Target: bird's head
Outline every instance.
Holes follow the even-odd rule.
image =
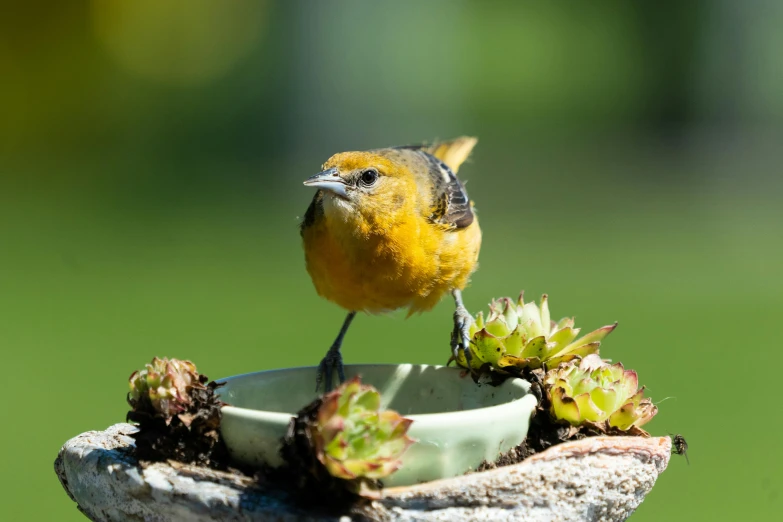
[[[345,152],[334,155],[322,166],[322,171],[304,181],[304,185],[321,189],[324,213],[345,222],[351,222],[364,232],[394,226],[415,216],[430,217],[437,202],[433,198],[435,184],[444,182],[444,172],[439,163],[432,161],[434,156],[455,173],[463,162],[467,159],[476,143],[476,138],[464,136],[451,140],[439,142],[430,145],[408,146],[353,152]]]
[[[383,149],[375,151],[345,152],[334,155],[322,166],[322,171],[304,181],[304,185],[317,188],[323,191],[325,212],[338,214],[346,218],[362,216],[366,219],[372,221],[381,216],[390,218],[409,204],[415,204],[416,185],[410,170],[411,166],[405,155],[393,149]]]

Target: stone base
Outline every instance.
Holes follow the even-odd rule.
[[[101,432],[86,432],[66,442],[55,461],[55,470],[65,490],[86,516],[95,521],[145,520],[159,522],[183,520],[194,521],[254,521],[351,520],[450,521],[503,520],[545,521],[558,520],[625,520],[637,508],[668,464],[671,450],[670,437],[651,438],[631,437],[594,437],[553,447],[518,464],[416,486],[385,489],[381,499],[361,508],[343,513],[324,513],[305,509],[284,491],[260,486],[247,477],[175,463],[158,463],[143,467],[130,455],[135,428],[128,424],[117,424]]]

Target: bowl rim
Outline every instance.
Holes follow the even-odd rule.
[[[525,393],[520,397],[500,404],[464,410],[436,413],[412,414],[402,416],[414,421],[414,425],[419,428],[425,425],[437,425],[442,426],[450,422],[455,422],[467,415],[484,415],[488,418],[501,415],[513,406],[521,406],[520,401],[529,401],[528,396],[536,399],[532,409],[538,404],[538,400],[530,390],[530,383],[518,377],[511,377],[504,382],[503,386],[512,386],[523,389]],[[243,418],[267,422],[289,423],[290,419],[296,416],[296,412],[287,413],[240,407],[228,404],[221,407],[223,411]],[[214,380],[219,384],[246,377],[272,374],[295,370],[308,370],[315,371],[318,366],[294,366],[296,367],[280,368],[245,373]],[[460,368],[441,365],[406,363],[384,363],[378,364],[368,363],[345,365],[345,368],[356,367],[399,367],[404,366],[417,367],[450,368],[460,371]]]

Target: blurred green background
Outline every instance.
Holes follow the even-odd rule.
[[[574,315],[587,331],[618,319],[620,326],[602,347],[602,354],[637,370],[661,410],[648,429],[654,434],[683,433],[690,444],[690,462],[675,457],[633,520],[762,520],[783,509],[781,414],[773,370],[783,359],[775,338],[783,305],[783,183],[781,173],[783,126],[783,4],[774,2],[645,2],[570,4],[551,2],[136,1],[15,3],[0,12],[0,346],[5,369],[4,427],[0,432],[0,509],[7,520],[82,520],[52,472],[57,449],[70,437],[124,420],[127,376],[157,354],[193,359],[212,378],[271,368],[316,364],[336,334],[344,312],[317,297],[305,272],[297,225],[313,193],[301,184],[331,153],[468,135],[481,138],[471,162],[460,171],[477,206],[485,236],[480,268],[466,294],[467,307],[476,312],[495,296],[549,293],[554,316]],[[445,363],[452,304],[446,300],[432,312],[404,321],[404,314],[357,318],[343,346],[347,362]]]

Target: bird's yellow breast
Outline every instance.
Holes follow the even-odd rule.
[[[399,209],[393,215],[375,211],[370,218],[345,206],[339,199],[328,194],[323,196],[322,210],[302,232],[307,268],[318,294],[348,310],[378,313],[407,307],[411,313],[431,309],[445,293],[465,287],[477,264],[481,235],[477,219],[468,228],[452,229],[431,223],[415,209],[415,200],[407,200],[410,209]]]

